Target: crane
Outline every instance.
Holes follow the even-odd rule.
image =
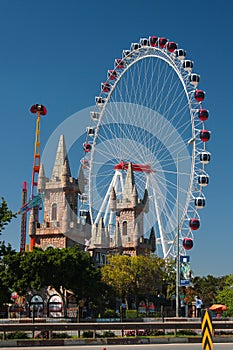
[[[27,196],[28,191],[26,182],[23,183],[22,192],[22,206],[18,213],[18,214],[22,214],[21,221],[21,231],[20,248],[20,252],[25,251],[26,243],[26,230],[27,216],[27,212],[33,208],[33,214],[34,218],[33,219],[35,227],[36,227],[39,220],[39,207],[42,202],[42,194],[38,193],[37,187],[38,183],[38,176],[40,168],[40,120],[41,116],[45,116],[47,113],[46,107],[40,104],[34,104],[30,109],[31,113],[36,114],[36,126],[34,147],[34,151],[32,172],[31,189],[31,193],[29,202],[27,202]],[[35,233],[30,238],[30,252],[35,245]]]

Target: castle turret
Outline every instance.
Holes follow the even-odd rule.
[[[62,177],[63,166],[66,160],[68,161],[66,148],[65,144],[64,135],[61,135],[60,137],[56,155],[56,157],[54,165],[52,174],[51,181],[61,181]],[[69,172],[70,174],[70,169]]]
[[[65,159],[62,169],[62,174],[61,178],[63,187],[67,187],[70,181],[71,174],[70,170],[69,161],[68,163],[68,158],[65,158]]]
[[[135,207],[138,205],[138,195],[136,187],[136,186],[134,183],[132,195],[132,199],[131,203],[132,201],[132,206]]]
[[[132,198],[132,194],[133,188],[135,184],[134,176],[132,168],[132,163],[128,163],[128,168],[126,177],[124,186],[123,197],[123,203],[128,204],[126,203],[131,202]]]
[[[144,196],[142,202],[142,203],[144,207],[143,209],[145,213],[148,213],[149,211],[149,200],[148,191],[146,188],[144,192]]]
[[[116,211],[116,193],[114,187],[112,187],[112,190],[110,196],[110,210],[112,211]]]
[[[151,231],[149,239],[150,242],[149,242],[151,246],[151,252],[153,252],[153,254],[156,250],[156,240],[154,228],[153,226],[151,229]]]
[[[41,163],[39,172],[38,177],[38,191],[44,192],[43,191],[43,190],[45,187],[46,182],[48,179],[46,178],[43,164],[42,165]]]

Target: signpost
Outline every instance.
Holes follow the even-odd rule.
[[[212,337],[213,331],[212,320],[211,315],[209,310],[204,310],[206,311],[203,311],[201,320],[202,320],[201,326],[202,330],[202,349],[207,350],[213,350],[213,341]]]

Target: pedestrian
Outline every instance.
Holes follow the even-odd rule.
[[[195,297],[196,301],[196,317],[201,317],[201,311],[203,303],[199,296],[197,296]]]
[[[184,299],[181,299],[181,317],[185,317],[185,313],[186,305]]]

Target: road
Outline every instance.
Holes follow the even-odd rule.
[[[102,349],[111,350],[132,350],[130,349],[139,350],[194,350],[202,350],[201,344],[159,344],[151,345],[145,344],[147,345],[108,345],[84,346],[70,346],[65,348],[68,350],[104,350]],[[64,350],[64,347],[60,346],[44,347],[13,347],[1,348],[1,350]],[[229,350],[233,348],[233,343],[226,343],[224,344],[214,344],[214,350]]]

